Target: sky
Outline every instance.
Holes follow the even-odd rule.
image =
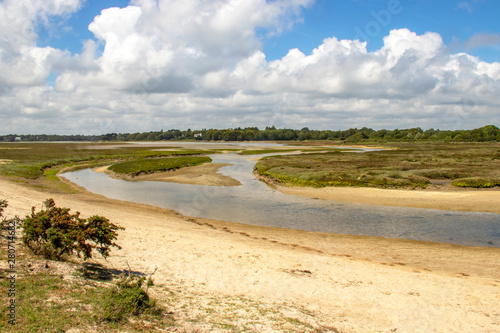
[[[114,132],[125,133],[178,129],[257,127],[302,128],[338,130],[352,128],[394,129],[399,128],[472,129],[491,124],[500,126],[500,0],[139,0],[0,0],[0,134],[75,134],[96,135]]]

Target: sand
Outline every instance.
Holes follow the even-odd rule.
[[[280,191],[287,194],[304,196],[314,198],[346,202],[352,202],[365,204],[389,206],[408,207],[436,209],[458,211],[486,212],[500,214],[500,191],[496,190],[468,190],[460,189],[456,190],[452,189],[448,190],[402,190],[367,188],[356,188],[338,187],[320,188],[292,187],[273,185]]]
[[[500,332],[500,249],[467,247],[443,244],[389,239],[316,233],[245,225],[187,217],[166,209],[114,200],[90,193],[75,186],[76,194],[44,193],[0,179],[0,198],[8,199],[7,215],[26,215],[33,205],[39,207],[44,199],[53,196],[58,206],[70,207],[81,212],[83,216],[101,214],[127,229],[119,234],[118,243],[122,246],[122,250],[113,250],[107,261],[97,260],[108,267],[123,270],[130,266],[133,270],[149,274],[156,270],[154,283],[221,297],[243,297],[262,302],[270,307],[287,307],[278,314],[294,320],[306,321],[313,327],[330,327],[332,332]]]
[[[132,177],[127,175],[121,175],[108,170],[109,166],[104,166],[92,169],[94,171],[100,173],[106,173],[113,178],[129,180],[130,181],[158,181],[179,183],[200,185],[219,186],[237,186],[242,184],[233,178],[219,173],[218,170],[222,167],[230,165],[231,164],[219,163],[206,163],[198,166],[186,167],[174,171],[146,174]]]

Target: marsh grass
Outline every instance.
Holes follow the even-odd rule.
[[[258,162],[255,169],[259,174],[285,184],[315,187],[338,186],[350,186],[392,188],[425,188],[431,183],[437,180],[449,180],[453,186],[481,188],[500,186],[500,144],[494,143],[477,143],[475,144],[400,144],[395,146],[399,149],[358,153],[334,152],[267,157]]]
[[[239,155],[256,155],[261,154],[276,153],[289,152],[296,151],[298,150],[290,149],[260,149],[258,150],[244,150],[239,153]]]
[[[134,145],[128,145],[118,148],[110,148],[109,144],[91,143],[43,143],[0,143],[0,159],[13,161],[5,164],[0,164],[0,175],[8,177],[13,181],[17,181],[36,188],[49,189],[65,193],[73,192],[71,187],[61,182],[56,175],[62,169],[70,167],[74,168],[79,166],[92,167],[119,160],[126,161],[137,159],[144,159],[177,156],[189,156],[220,153],[220,151],[192,149],[169,150],[173,147],[157,146],[153,148]]]
[[[111,171],[122,174],[126,174],[134,176],[142,174],[174,170],[185,167],[194,166],[212,162],[211,158],[207,157],[195,157],[191,156],[189,157],[156,158],[152,159],[141,159],[113,164],[109,168]]]
[[[239,155],[252,155],[263,154],[278,153],[299,152],[304,152],[325,151],[352,151],[349,149],[333,148],[329,147],[319,148],[311,147],[313,148],[302,149],[304,148],[292,149],[266,149],[248,150],[244,150],[239,153]]]

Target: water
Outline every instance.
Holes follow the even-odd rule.
[[[111,198],[147,204],[176,210],[184,215],[256,225],[296,229],[311,231],[398,238],[449,243],[472,246],[500,247],[500,215],[487,213],[458,212],[415,208],[389,207],[327,201],[287,195],[271,188],[255,178],[252,172],[255,162],[246,160],[250,157],[232,154],[211,156],[214,163],[231,163],[231,166],[223,167],[218,171],[240,181],[243,186],[224,187],[193,185],[159,182],[130,182],[111,178],[104,174],[97,173],[87,169],[66,173],[64,177],[88,190]]]

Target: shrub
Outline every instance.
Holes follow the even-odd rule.
[[[129,276],[123,276],[121,280],[117,282],[115,286],[106,289],[103,294],[101,300],[101,311],[102,309],[101,319],[109,321],[120,321],[132,315],[136,316],[146,312],[153,314],[157,314],[162,310],[156,306],[156,301],[150,298],[147,292],[143,288],[142,286],[145,280],[145,277],[138,278],[133,275]]]
[[[117,237],[117,230],[123,230],[123,228],[109,222],[107,218],[98,215],[85,219],[81,218],[78,211],[74,214],[70,214],[70,209],[56,207],[53,199],[47,199],[44,203],[46,209],[36,213],[33,206],[31,216],[26,216],[22,224],[24,231],[23,242],[36,254],[42,254],[48,258],[60,259],[65,254],[72,255],[75,251],[79,258],[82,253],[84,260],[92,257],[92,252],[94,249],[98,252],[105,258],[109,255],[110,247],[122,248],[113,242]]]
[[[472,177],[468,178],[462,178],[454,180],[452,183],[453,186],[461,187],[480,188],[491,188],[500,185],[500,180],[494,180],[477,177]]]

